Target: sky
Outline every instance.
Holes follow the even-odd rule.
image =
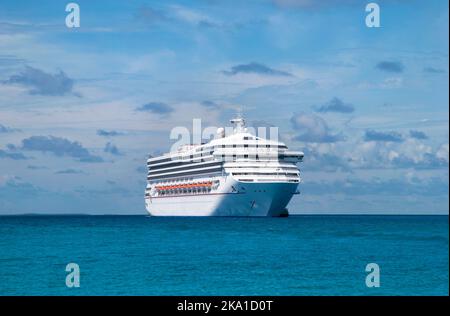
[[[191,129],[193,119],[201,117],[203,126],[226,126],[239,107],[250,126],[277,126],[281,137],[290,149],[303,151],[301,194],[294,197],[288,208],[292,214],[449,214],[449,108],[448,1],[376,1],[380,8],[380,27],[367,28],[365,7],[369,1],[354,0],[168,1],[76,1],[80,9],[80,28],[68,28],[65,23],[67,1],[54,0],[30,1],[0,1],[0,214],[46,213],[145,214],[146,157],[167,152],[175,141],[169,137],[171,130],[179,125]]]

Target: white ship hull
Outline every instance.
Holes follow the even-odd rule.
[[[296,192],[298,183],[275,182],[267,183],[262,183],[240,182],[230,177],[222,179],[218,192],[213,193],[190,195],[180,195],[156,197],[146,199],[146,208],[149,214],[153,216],[276,216],[287,216],[288,214],[286,207],[292,197]]]

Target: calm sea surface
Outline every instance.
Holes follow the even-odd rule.
[[[2,216],[0,220],[0,295],[449,295],[449,237],[448,216],[292,216],[288,218],[161,218],[142,216]],[[367,288],[365,266],[373,261],[381,268],[381,288]],[[80,288],[66,288],[66,265],[73,262],[80,266]]]

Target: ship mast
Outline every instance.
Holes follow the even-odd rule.
[[[243,117],[241,108],[239,108],[237,113],[236,117],[230,120],[230,124],[231,122],[234,126],[234,133],[239,133],[246,132],[245,124],[245,120]]]

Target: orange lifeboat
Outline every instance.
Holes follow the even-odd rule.
[[[213,181],[201,181],[203,182],[186,183],[182,184],[170,185],[159,185],[155,186],[156,190],[161,191],[174,190],[179,189],[183,189],[202,188],[209,188],[213,186]]]

